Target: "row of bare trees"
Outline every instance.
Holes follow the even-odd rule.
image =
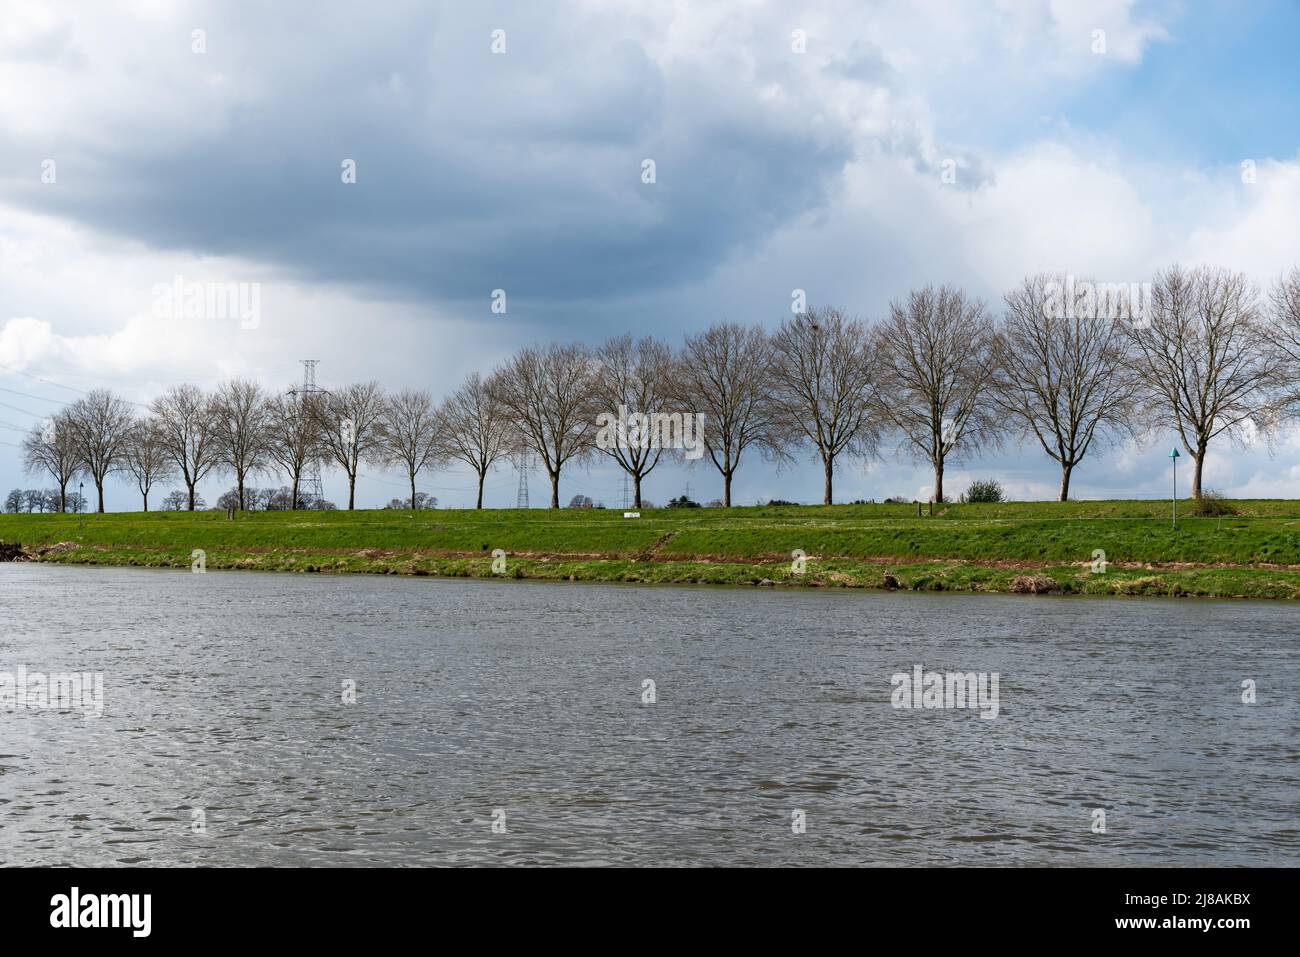
[[[687,338],[677,353],[651,339],[614,338],[591,353],[579,345],[523,350],[495,373],[490,391],[508,408],[552,480],[552,507],[558,507],[560,471],[566,462],[593,451],[593,410],[678,408],[704,414],[704,448],[722,478],[724,504],[730,505],[732,480],[747,454],[783,461],[800,452],[815,456],[824,468],[824,503],[833,502],[835,466],[843,460],[871,458],[888,443],[934,470],[933,496],[943,501],[945,467],[1011,440],[1036,444],[1061,467],[1060,500],[1067,500],[1073,473],[1091,450],[1173,429],[1193,462],[1192,496],[1200,498],[1204,463],[1212,441],[1222,436],[1249,441],[1266,437],[1300,411],[1300,269],[1277,282],[1266,299],[1243,274],[1215,267],[1173,268],[1155,275],[1145,302],[1096,296],[1097,284],[1049,273],[1030,277],[1006,295],[1000,317],[958,288],[926,286],[891,304],[886,318],[873,325],[830,308],[814,309],[781,323],[775,331],[724,322]],[[641,482],[660,460],[663,448],[630,446],[603,450],[633,479],[639,506]],[[1063,291],[1078,288],[1078,297],[1064,303]]]
[[[1006,295],[1000,317],[958,288],[924,287],[891,304],[885,319],[873,325],[832,308],[813,308],[773,330],[725,321],[686,338],[679,350],[650,337],[616,336],[594,349],[576,343],[524,348],[486,377],[474,373],[440,404],[423,389],[387,393],[373,380],[328,392],[271,393],[255,382],[235,378],[209,393],[189,384],[171,387],[141,414],[107,390],[93,391],[32,431],[23,443],[28,471],[49,473],[63,493],[76,473],[93,480],[102,512],[104,482],[115,471],[135,481],[147,511],[151,487],[179,476],[194,509],[198,484],[214,470],[233,476],[240,509],[249,477],[276,471],[287,476],[296,506],[302,477],[323,463],[338,466],[348,478],[348,508],[355,507],[356,482],[363,464],[403,470],[415,505],[417,475],[457,461],[475,472],[481,509],[485,476],[506,457],[534,457],[551,482],[551,508],[559,508],[561,474],[568,464],[606,454],[630,476],[640,508],[642,483],[671,450],[663,441],[600,442],[598,416],[621,410],[702,415],[702,447],[720,476],[726,506],[740,464],[757,455],[778,462],[809,453],[824,467],[824,503],[833,502],[836,465],[877,456],[889,444],[933,469],[935,499],[943,501],[945,467],[1010,440],[1034,442],[1061,467],[1060,500],[1067,499],[1073,472],[1097,446],[1173,428],[1194,463],[1193,496],[1200,497],[1203,465],[1212,440],[1264,437],[1300,411],[1300,268],[1277,282],[1265,298],[1244,275],[1223,268],[1170,269],[1155,275],[1145,307],[1082,298],[1062,304],[1060,290],[1072,287],[1064,275],[1033,275]]]

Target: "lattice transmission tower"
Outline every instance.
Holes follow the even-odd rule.
[[[300,501],[310,496],[312,501],[318,503],[323,500],[323,487],[321,475],[320,462],[314,458],[308,463],[299,483],[299,497]],[[288,390],[288,395],[301,399],[305,402],[315,402],[317,397],[328,395],[328,391],[316,386],[315,370],[319,360],[313,359],[300,360],[304,368],[303,386]],[[293,505],[296,509],[299,503],[294,501]]]
[[[529,502],[528,473],[529,461],[528,453],[524,451],[518,454],[515,464],[519,477],[516,507],[526,509],[530,507]]]

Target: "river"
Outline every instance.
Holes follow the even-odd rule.
[[[1276,603],[799,591],[177,571],[0,564],[0,673],[103,672],[102,711],[31,707],[0,710],[0,863],[11,865],[1153,865],[1300,865],[1300,637],[1300,607]],[[894,708],[894,676],[914,669],[997,675],[996,718],[989,708]],[[1254,681],[1255,703],[1243,703],[1245,680]]]

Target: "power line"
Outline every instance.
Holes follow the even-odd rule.
[[[59,405],[67,405],[62,401],[27,393],[3,387],[0,387],[0,391],[2,391],[32,399],[48,402]]]
[[[0,406],[40,419],[46,418],[48,414],[34,412],[4,402],[0,402]]]
[[[61,388],[84,395],[90,394],[88,392],[45,379],[20,369],[15,369],[0,362],[0,367],[13,373],[25,376],[39,382]]]
[[[53,381],[52,378],[43,378],[0,362],[0,368],[21,376],[25,376],[31,380],[54,386],[58,389],[64,389],[79,395],[91,395],[84,389],[76,389],[72,386]],[[4,389],[0,386],[7,393],[13,393],[17,395],[25,395],[30,399],[39,399],[43,402],[52,402],[61,406],[66,406],[67,402],[60,402],[56,399],[48,399],[41,395],[32,395],[28,393],[21,393],[16,389]],[[143,408],[148,408],[147,404],[130,399],[122,399],[122,402]]]

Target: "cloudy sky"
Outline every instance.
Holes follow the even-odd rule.
[[[992,0],[624,2],[335,3],[130,0],[100,3],[0,1],[0,488],[50,484],[22,474],[17,445],[23,430],[83,390],[104,385],[145,403],[170,383],[250,375],[279,390],[301,378],[300,358],[317,358],[322,386],[369,378],[446,393],[471,369],[487,370],[520,346],[633,332],[672,340],[724,318],[774,326],[789,314],[792,290],[872,319],[915,284],[950,281],[995,304],[1023,275],[1048,269],[1136,283],[1170,262],[1225,264],[1266,283],[1300,262],[1300,6],[1293,2]],[[1300,496],[1300,440],[1284,435],[1273,448],[1211,449],[1205,483],[1235,495]],[[1169,435],[1093,456],[1074,475],[1076,497],[1136,497],[1167,493]],[[259,283],[259,321],[158,316],[156,286],[183,281]],[[959,493],[973,477],[997,476],[1015,497],[1052,498],[1059,475],[1039,450],[1013,447],[949,470],[948,490]],[[841,499],[925,495],[927,470],[891,456],[866,466],[846,464],[835,489]],[[738,474],[736,500],[820,500],[819,467],[810,461],[779,471],[755,460]],[[708,460],[692,469],[656,470],[644,491],[659,503],[689,487],[703,501],[721,493]],[[621,474],[602,464],[569,475],[560,491],[620,504]],[[446,505],[473,504],[467,476],[446,471],[420,482]],[[403,492],[400,477],[369,470],[358,503],[374,507]],[[517,477],[507,469],[489,478],[488,505],[514,505]],[[112,482],[109,507],[139,507],[126,483]],[[506,314],[492,312],[492,290],[506,290]],[[654,160],[655,183],[642,182],[644,160]],[[344,498],[337,474],[326,491]],[[209,501],[229,483],[210,482]]]

